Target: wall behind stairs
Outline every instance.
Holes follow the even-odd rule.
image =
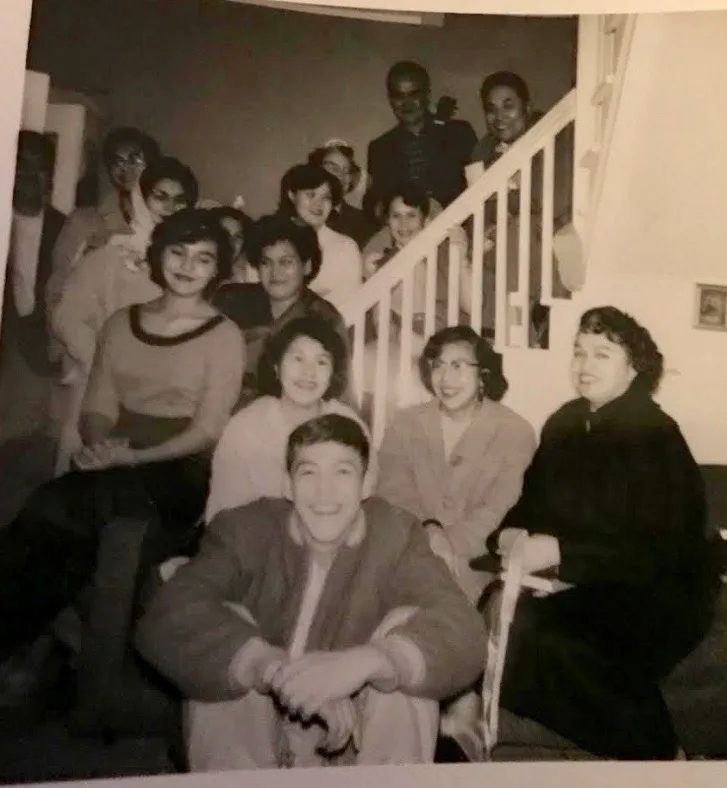
[[[430,69],[435,97],[450,91],[460,102],[460,116],[469,119],[479,133],[485,130],[478,92],[482,77],[491,70],[506,68],[518,71],[530,82],[536,106],[546,110],[569,90],[574,79],[575,19],[449,15],[443,28],[359,21],[258,8],[215,0],[34,0],[29,67],[50,73],[55,86],[91,93],[115,122],[137,124],[155,134],[169,151],[189,162],[201,178],[205,196],[225,200],[243,193],[254,213],[270,210],[277,201],[279,179],[285,170],[317,145],[334,136],[348,139],[363,160],[367,142],[393,124],[383,84],[388,67],[399,58],[416,58]]]
[[[699,282],[727,285],[727,147],[725,140],[727,113],[722,97],[727,78],[727,12],[648,15],[639,20],[632,68],[646,68],[644,88],[624,96],[616,132],[622,145],[615,147],[609,165],[597,236],[581,306],[608,302],[629,310],[650,329],[665,354],[668,370],[659,398],[665,409],[677,419],[700,462],[727,463],[727,333],[694,330],[694,285]]]

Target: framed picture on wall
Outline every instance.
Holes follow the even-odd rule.
[[[697,284],[695,300],[695,327],[701,329],[723,331],[727,331],[727,286],[706,284]]]

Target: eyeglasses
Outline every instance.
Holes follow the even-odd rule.
[[[446,371],[450,371],[457,375],[462,375],[467,368],[478,368],[479,365],[475,362],[472,362],[460,359],[447,362],[437,359],[430,362],[431,373],[443,374]]]
[[[187,199],[185,195],[172,195],[162,190],[156,189],[152,189],[150,193],[151,198],[158,202],[166,204],[171,204],[177,207],[187,207]]]
[[[138,167],[144,167],[146,162],[144,155],[140,153],[135,154],[117,155],[112,158],[112,166]]]

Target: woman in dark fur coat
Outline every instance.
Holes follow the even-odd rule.
[[[541,444],[525,477],[522,497],[487,544],[507,565],[517,528],[530,533],[525,549],[525,572],[554,571],[565,589],[544,597],[522,596],[512,625],[501,694],[501,706],[520,716],[531,718],[597,756],[621,759],[674,759],[678,751],[677,739],[658,684],[699,642],[710,625],[718,583],[711,565],[701,473],[676,423],[651,399],[663,373],[663,358],[646,328],[612,306],[588,310],[581,319],[572,362],[573,383],[580,397],[566,404],[550,417],[542,431]]]

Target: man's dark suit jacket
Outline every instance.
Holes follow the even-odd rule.
[[[469,161],[477,138],[469,122],[461,120],[452,120],[437,124],[431,116],[426,123],[423,131],[427,162],[426,187],[430,195],[444,208],[448,205],[467,187],[463,169]],[[386,193],[408,180],[407,163],[404,148],[406,137],[412,133],[398,125],[369,143],[368,151],[368,171],[372,182],[364,201],[364,208],[371,217],[375,216],[379,201]]]

